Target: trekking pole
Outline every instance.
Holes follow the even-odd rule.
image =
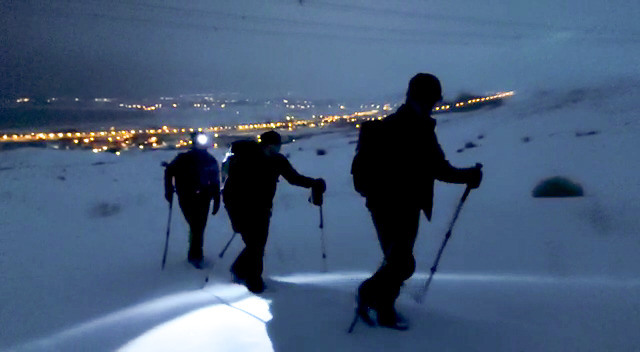
[[[203,284],[202,288],[204,288],[207,284],[211,275],[212,274],[215,267],[215,262],[214,260],[205,278],[204,284]],[[236,235],[236,232],[233,232],[233,234],[229,241],[228,241],[226,245],[219,255],[219,258],[223,258],[224,254],[229,247]]]
[[[169,203],[169,211],[167,227],[165,244],[164,249],[162,261],[161,270],[164,270],[167,255],[169,238],[170,232],[170,226],[171,222],[172,210],[173,199],[172,197]]]
[[[323,262],[323,272],[327,272],[326,252],[326,248],[324,230],[323,207],[323,194],[326,190],[326,186],[324,180],[320,179],[320,187],[312,187],[310,196],[308,200],[311,203],[319,207],[319,212],[320,220],[319,227],[321,231],[321,246]]]
[[[449,226],[448,232],[447,232],[439,250],[436,258],[433,265],[430,270],[430,274],[424,286],[420,292],[415,298],[417,303],[422,303],[423,299],[426,294],[432,280],[433,276],[437,269],[441,256],[446,245],[452,234],[452,229],[457,219],[463,205],[469,194],[472,189],[468,185],[455,211],[454,216]]]
[[[323,271],[326,272],[328,271],[327,267],[326,254],[326,247],[324,231],[323,216],[323,210],[322,205],[319,206],[320,222],[319,227],[321,231],[321,246],[322,250],[323,266]]]
[[[224,254],[229,247],[236,235],[236,232],[233,232],[233,234],[229,241],[228,241],[226,245],[219,255],[219,258],[221,258],[225,255]]]

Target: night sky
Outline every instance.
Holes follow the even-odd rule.
[[[407,80],[418,71],[436,72],[452,90],[470,89],[501,90],[518,88],[526,78],[523,71],[545,66],[556,58],[567,58],[559,48],[569,41],[591,48],[615,45],[639,45],[640,5],[632,1],[510,1],[468,2],[470,6],[462,8],[428,1],[372,1],[298,0],[180,1],[167,0],[121,1],[63,0],[53,1],[5,1],[0,5],[0,97],[11,98],[22,96],[151,97],[210,92],[236,92],[248,97],[272,97],[290,94],[312,98],[358,97],[399,93],[405,89]],[[489,76],[488,65],[503,65],[506,73],[502,77]],[[540,48],[549,49],[550,55],[541,54]],[[554,72],[541,73],[553,78]],[[584,58],[576,54],[575,61]]]

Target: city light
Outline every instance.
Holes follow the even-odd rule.
[[[324,128],[331,125],[360,128],[363,121],[381,119],[387,115],[392,108],[392,104],[366,104],[361,106],[362,111],[357,111],[350,114],[336,115],[318,115],[314,114],[308,119],[297,117],[290,114],[285,115],[284,121],[261,123],[250,123],[234,125],[191,128],[163,125],[160,129],[133,130],[117,130],[114,125],[107,131],[41,132],[2,134],[0,143],[17,143],[31,141],[38,141],[42,142],[55,141],[65,142],[74,148],[87,148],[95,153],[110,151],[119,156],[120,151],[135,148],[143,150],[149,147],[155,149],[171,147],[180,148],[190,147],[191,141],[186,142],[180,138],[178,142],[176,137],[197,131],[201,133],[214,131],[213,138],[232,137],[235,130],[242,133],[251,132],[258,133],[262,130],[275,129],[285,129],[289,131],[299,128]],[[484,104],[489,104],[494,101],[514,96],[515,91],[508,91],[482,97],[476,97],[456,102],[444,103],[433,108],[434,118],[440,113],[448,112],[465,111],[470,107],[476,105],[480,107]],[[161,108],[162,104],[149,105],[125,104],[125,106],[150,111]],[[304,109],[313,106],[305,100],[304,104],[289,104],[295,108]],[[96,98],[95,101],[103,103],[111,100],[107,98]],[[16,101],[22,103],[30,102],[30,98],[21,98]],[[345,105],[338,105],[340,110],[346,110]],[[218,148],[219,143],[214,143],[213,147]],[[226,103],[220,103],[221,108],[225,107]],[[175,108],[179,105],[175,103],[171,105]],[[285,105],[290,102],[284,98]]]

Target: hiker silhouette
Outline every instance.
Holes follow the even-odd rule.
[[[234,142],[222,165],[224,184],[222,193],[224,204],[234,231],[240,234],[246,246],[231,266],[231,271],[234,281],[244,284],[251,292],[259,293],[265,290],[264,282],[262,278],[264,253],[267,240],[273,201],[276,191],[277,182],[280,176],[284,177],[290,184],[306,188],[311,188],[316,193],[322,194],[326,188],[325,181],[320,178],[316,179],[301,175],[293,167],[286,157],[280,154],[281,142],[281,137],[276,131],[269,131],[260,135],[260,142],[250,140]]]
[[[202,269],[204,265],[203,246],[205,229],[211,202],[213,199],[213,207],[212,216],[218,212],[220,205],[220,190],[219,167],[216,159],[207,152],[208,140],[206,135],[199,133],[191,134],[192,142],[192,147],[189,151],[179,154],[165,167],[165,197],[168,202],[172,203],[175,182],[175,190],[178,196],[179,204],[185,218],[190,227],[189,236],[189,243],[188,260],[195,268]]]
[[[369,316],[370,311],[376,311],[378,325],[401,330],[408,329],[407,321],[397,313],[394,306],[402,285],[415,271],[413,249],[417,234],[421,210],[430,221],[432,213],[434,184],[435,180],[451,183],[467,184],[471,188],[479,187],[483,174],[479,167],[458,169],[450,164],[438,142],[435,131],[436,122],[431,116],[432,109],[442,98],[441,84],[436,76],[426,73],[419,73],[410,80],[406,96],[406,101],[397,111],[381,120],[368,121],[362,124],[351,171],[356,191],[366,198],[366,205],[371,215],[384,257],[380,268],[359,286],[357,293],[358,315],[369,324],[375,323]]]

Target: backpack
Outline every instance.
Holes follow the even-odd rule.
[[[245,178],[258,169],[259,163],[264,154],[259,146],[258,142],[251,140],[242,140],[233,142],[222,163],[223,182],[232,176],[233,178],[240,177]]]
[[[384,151],[383,145],[384,139],[384,134],[383,122],[380,120],[373,120],[362,123],[355,155],[352,163],[351,170],[355,190],[364,197],[369,196],[382,186],[384,181],[382,169],[380,161],[383,157]]]
[[[190,193],[207,192],[211,193],[216,192],[219,185],[219,171],[216,159],[205,151],[190,150],[186,152],[179,154],[169,166],[171,169],[171,173],[175,176],[176,188],[177,192],[186,194]]]
[[[237,199],[244,198],[251,192],[256,191],[247,189],[262,181],[266,160],[265,155],[258,143],[252,140],[242,140],[233,142],[222,163],[222,180],[224,185],[223,194],[226,203],[233,198]]]

